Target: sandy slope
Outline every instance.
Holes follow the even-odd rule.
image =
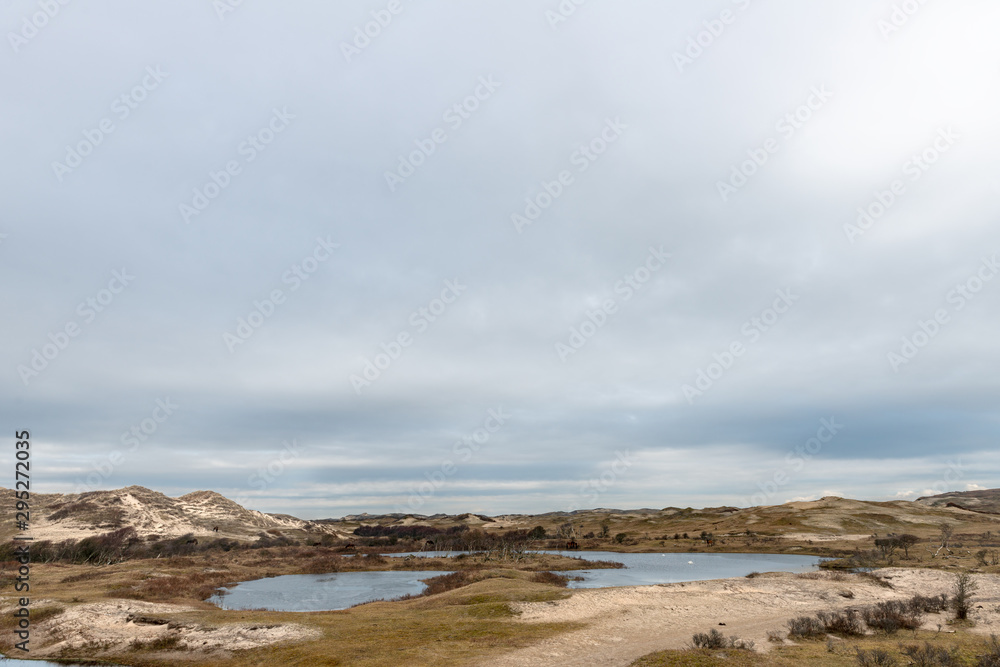
[[[845,581],[834,581],[824,572],[818,580],[776,573],[750,579],[745,578],[653,586],[595,589],[576,592],[571,598],[556,602],[519,604],[521,623],[573,621],[588,623],[587,628],[559,636],[481,664],[499,667],[570,667],[602,667],[625,666],[642,655],[659,650],[685,647],[695,632],[705,632],[714,627],[727,634],[754,640],[758,650],[768,650],[767,631],[784,630],[787,619],[820,611],[863,606],[882,600],[950,592],[955,575],[933,570],[890,568],[876,572],[894,586],[892,590],[852,577]],[[979,585],[974,616],[977,632],[1000,632],[1000,576],[976,575]],[[936,629],[945,617],[927,616],[926,628]],[[840,592],[853,592],[854,599],[844,598]]]
[[[178,641],[178,649],[185,652],[184,658],[191,658],[190,651],[213,654],[222,651],[224,656],[233,650],[254,648],[277,642],[313,638],[319,635],[318,631],[295,624],[279,624],[266,626],[243,623],[233,623],[212,627],[194,623],[164,622],[157,619],[176,618],[178,614],[194,610],[190,607],[129,600],[112,600],[70,607],[62,614],[42,622],[34,631],[33,641],[42,643],[44,647],[32,648],[32,655],[39,658],[57,656],[63,648],[78,648],[89,644],[97,654],[124,651],[134,639],[144,643],[174,636]],[[34,603],[44,606],[44,599]]]

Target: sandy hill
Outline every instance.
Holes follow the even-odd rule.
[[[154,535],[172,537],[190,533],[242,539],[253,538],[265,531],[282,534],[311,533],[338,533],[334,528],[284,515],[269,514],[247,509],[213,491],[197,491],[175,498],[141,486],[131,486],[121,489],[73,494],[32,494],[30,532],[36,539],[78,539],[128,526],[134,527],[142,536]],[[6,535],[13,532],[14,496],[10,489],[0,489],[2,501],[3,530]]]
[[[950,524],[955,531],[983,532],[1000,530],[1000,515],[993,516],[952,506],[903,501],[875,502],[832,497],[826,497],[815,501],[786,503],[781,505],[740,508],[733,507],[640,509],[624,510],[603,508],[568,512],[552,512],[534,515],[520,514],[496,515],[489,522],[477,523],[469,522],[470,515],[452,516],[442,515],[364,514],[320,521],[348,533],[360,525],[404,526],[421,525],[443,528],[463,524],[489,532],[517,529],[529,530],[540,524],[550,535],[569,530],[577,537],[600,533],[605,523],[611,535],[623,532],[638,539],[658,539],[686,533],[694,537],[705,531],[720,536],[752,533],[792,540],[826,542],[861,542],[875,534],[912,533],[928,538],[939,533],[941,524]]]
[[[994,514],[1000,514],[1000,489],[986,489],[981,490],[958,492],[952,492],[926,497],[918,498],[916,502],[935,507],[957,507],[973,511]]]
[[[720,536],[758,535],[798,541],[867,541],[873,534],[910,533],[929,538],[946,522],[958,533],[1000,532],[1000,514],[986,513],[1000,503],[1000,491],[945,494],[916,501],[877,502],[828,497],[813,501],[746,508],[726,507],[617,510],[604,508],[528,515],[516,514],[491,517],[469,513],[457,515],[361,514],[335,519],[308,521],[291,516],[250,510],[213,491],[198,491],[174,498],[138,485],[120,489],[76,494],[33,494],[31,500],[31,534],[38,539],[77,539],[131,525],[143,536],[175,537],[189,533],[239,539],[254,539],[262,532],[312,541],[326,534],[351,540],[360,525],[405,526],[429,526],[445,529],[457,526],[489,532],[544,527],[549,535],[571,535],[582,538],[608,530],[611,536],[624,532],[632,539],[658,541],[686,533],[695,538],[704,531]],[[12,490],[0,489],[1,540],[14,533],[14,499]]]

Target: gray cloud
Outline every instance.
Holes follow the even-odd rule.
[[[122,434],[150,419],[158,398],[181,406],[98,484],[102,488],[141,484],[176,493],[212,487],[262,509],[322,516],[396,508],[502,405],[512,417],[424,503],[421,510],[540,511],[564,508],[625,449],[638,461],[594,502],[609,507],[739,503],[825,418],[836,417],[847,427],[773,501],[816,495],[825,489],[880,499],[931,487],[956,456],[967,468],[951,485],[996,486],[995,347],[1000,281],[974,282],[983,261],[1000,252],[996,231],[997,49],[980,4],[925,5],[896,30],[886,30],[892,2],[790,7],[743,1],[705,6],[588,2],[553,27],[557,3],[409,3],[348,59],[343,50],[387,5],[242,5],[219,17],[210,3],[65,5],[28,39],[39,3],[17,0],[0,11],[9,46],[0,72],[5,210],[0,223],[0,303],[7,318],[0,349],[2,422],[36,435],[39,489],[70,492],[123,444]],[[304,448],[264,489],[248,478],[291,438]],[[623,288],[646,261],[652,246],[671,255],[639,288]],[[595,317],[601,324],[563,361],[556,349]],[[858,235],[847,227],[881,198],[886,211]],[[920,347],[920,333],[942,308],[948,317]],[[779,289],[796,295],[786,313],[771,313]],[[955,138],[946,149],[921,157],[949,127]],[[440,300],[447,280],[465,286],[450,304]],[[888,354],[905,352],[904,336],[916,354],[895,366]],[[317,262],[318,238],[340,245]],[[86,152],[68,172],[67,151]],[[109,284],[123,269],[134,280]],[[595,315],[611,299],[615,312]]]

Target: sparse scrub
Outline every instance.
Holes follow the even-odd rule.
[[[984,653],[977,656],[977,660],[976,667],[1000,667],[1000,639],[995,635],[991,635],[986,647]]]
[[[692,638],[692,644],[694,648],[711,649],[734,649],[753,650],[755,643],[751,640],[744,640],[734,636],[727,637],[717,630],[713,628],[707,633],[696,633]]]
[[[892,600],[880,602],[873,606],[865,608],[862,612],[862,616],[866,625],[872,630],[889,634],[893,634],[901,629],[907,629],[912,630],[920,627],[922,612],[907,602]]]
[[[802,616],[790,620],[786,623],[789,629],[789,637],[796,638],[813,638],[825,636],[826,632],[824,625],[819,619],[807,616]]]
[[[565,588],[570,580],[569,576],[559,575],[549,571],[534,573],[530,580],[534,582],[553,585]]]
[[[887,651],[880,649],[863,650],[856,647],[856,661],[859,667],[894,667],[898,664],[895,659]]]
[[[423,594],[427,596],[441,593],[459,588],[473,583],[476,579],[473,577],[474,571],[468,570],[462,570],[460,571],[443,575],[426,580],[427,587]]]
[[[846,636],[861,636],[865,634],[865,630],[857,611],[850,609],[843,612],[818,612],[817,619],[823,626],[826,633],[836,634]]]
[[[924,646],[913,645],[906,646],[900,645],[901,652],[910,659],[911,663],[914,667],[960,667],[962,663],[957,648],[953,647],[950,651],[942,647],[936,647],[925,641]]]
[[[948,595],[942,594],[935,596],[929,596],[915,595],[909,602],[913,610],[925,613],[938,613],[947,610],[949,605]]]
[[[129,650],[134,651],[152,651],[175,650],[181,649],[180,640],[176,635],[166,635],[161,637],[145,642],[135,638],[129,645]]]

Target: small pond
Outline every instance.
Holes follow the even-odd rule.
[[[633,553],[562,551],[553,553],[590,560],[601,560],[623,562],[626,567],[622,569],[596,569],[558,572],[571,577],[583,577],[583,581],[570,581],[569,588],[595,588],[660,584],[727,578],[743,577],[752,572],[806,572],[815,570],[823,558],[812,556],[773,554],[707,553]]]
[[[226,590],[225,594],[211,597],[208,601],[227,609],[252,609],[263,608],[279,611],[317,611],[345,609],[358,604],[383,599],[393,599],[409,594],[418,595],[427,587],[421,580],[447,574],[443,571],[374,571],[370,572],[346,572],[317,575],[287,575],[244,582]]]
[[[422,580],[448,573],[443,571],[375,571],[371,572],[347,572],[318,575],[288,575],[245,582],[228,589],[226,595],[216,596],[208,600],[226,609],[247,609],[264,608],[281,611],[318,611],[343,609],[366,602],[420,594],[426,587]],[[621,569],[589,569],[559,572],[571,577],[582,577],[581,581],[570,581],[570,588],[593,588],[671,583],[724,578],[741,577],[755,571],[809,572],[814,570],[823,559],[813,556],[769,554],[709,553],[627,553],[592,551],[547,551],[593,561],[604,560],[624,563],[626,567]],[[384,554],[395,557],[455,557],[463,551]]]

